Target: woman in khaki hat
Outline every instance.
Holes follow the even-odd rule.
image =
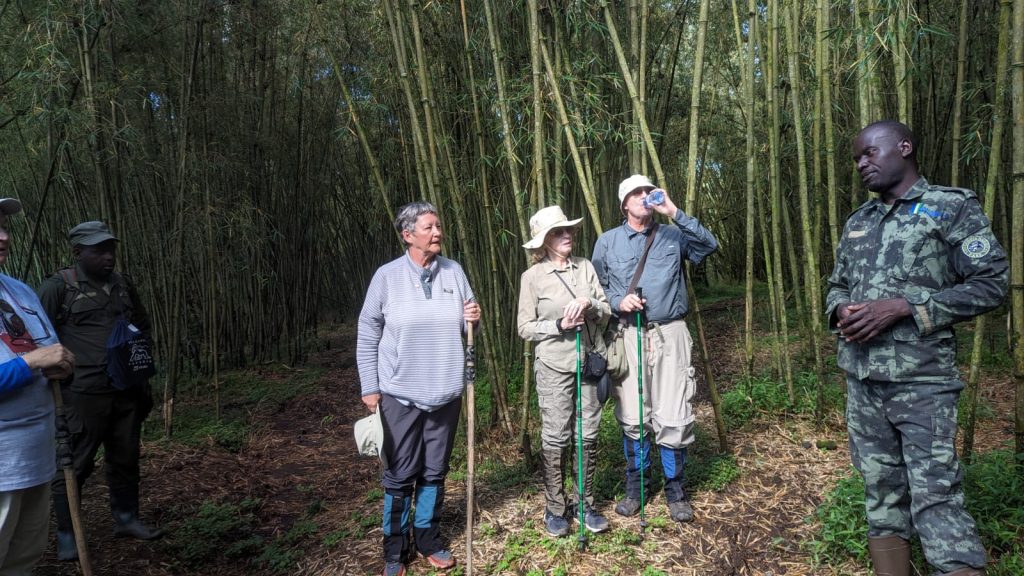
[[[576,333],[579,328],[583,349],[604,354],[603,329],[610,315],[610,308],[591,261],[572,255],[574,232],[582,219],[568,220],[559,206],[550,206],[540,210],[530,219],[532,239],[522,246],[530,251],[534,264],[522,274],[517,321],[519,336],[535,343],[535,376],[541,419],[542,460],[546,506],[544,519],[547,532],[555,537],[569,534],[569,521],[575,514],[564,489],[565,461],[574,442],[577,398],[576,376],[577,370]],[[582,411],[583,496],[585,501],[584,525],[591,532],[607,531],[608,521],[594,509],[593,482],[601,407],[594,382],[587,382],[580,386]]]

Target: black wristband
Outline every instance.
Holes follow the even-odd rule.
[[[561,324],[562,318],[558,318],[557,320],[556,318],[556,327],[557,331],[561,334],[565,332],[564,331]]]

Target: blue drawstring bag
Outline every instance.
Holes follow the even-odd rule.
[[[115,389],[122,390],[138,386],[144,383],[155,374],[155,366],[149,340],[139,329],[123,318],[119,318],[115,323],[107,342],[107,373],[111,380],[111,384]]]

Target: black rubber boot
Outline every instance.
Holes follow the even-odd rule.
[[[138,487],[110,489],[110,505],[115,524],[113,533],[118,537],[129,537],[144,540],[153,540],[163,536],[163,531],[158,528],[151,528],[142,523],[139,517],[139,506]]]
[[[53,493],[52,497],[57,527],[56,540],[57,560],[64,562],[77,561],[79,558],[74,536],[73,525],[67,494]]]

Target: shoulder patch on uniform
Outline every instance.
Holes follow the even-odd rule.
[[[930,189],[934,191],[953,193],[968,198],[976,198],[977,196],[976,192],[970,189],[957,187],[936,185],[931,184]]]
[[[988,254],[992,248],[988,239],[980,235],[974,235],[965,239],[962,244],[962,252],[967,256],[971,258],[980,258]]]

